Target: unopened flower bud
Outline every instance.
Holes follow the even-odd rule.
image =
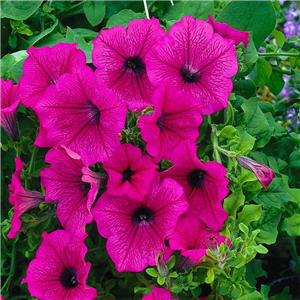
[[[217,255],[219,251],[219,250],[217,242],[217,237],[213,236],[207,236],[205,241],[208,248],[211,252],[213,255]]]
[[[168,274],[168,270],[166,265],[164,261],[164,257],[165,253],[161,248],[157,253],[157,255],[155,259],[156,260],[156,264],[158,272],[159,273],[161,277],[166,277]]]

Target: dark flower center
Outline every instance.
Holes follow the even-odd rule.
[[[70,289],[76,287],[79,283],[77,277],[76,271],[75,269],[70,267],[71,268],[64,269],[60,277],[60,281],[63,286],[68,289]]]
[[[203,186],[204,180],[206,173],[206,172],[200,169],[196,169],[192,171],[188,174],[188,181],[193,187],[197,188],[201,188]]]
[[[152,223],[153,221],[153,215],[154,215],[153,211],[149,208],[144,206],[142,206],[140,207],[134,211],[133,216],[133,221],[135,225],[139,225],[139,224],[147,222],[148,223]]]
[[[156,122],[157,126],[161,129],[163,129],[164,125],[163,124],[164,120],[164,116],[162,114],[157,120]]]
[[[90,183],[84,182],[82,182],[81,185],[83,192],[87,194],[90,190],[91,188],[91,187]]]
[[[198,72],[192,72],[189,67],[185,65],[186,66],[183,66],[180,72],[180,74],[184,81],[190,83],[194,83],[199,81],[200,77],[200,73]]]
[[[89,119],[90,117],[90,122],[94,124],[95,124],[99,123],[100,119],[100,111],[98,107],[92,102],[90,101],[87,105],[88,113]]]
[[[128,167],[122,174],[123,176],[122,182],[129,181],[130,183],[130,178],[133,174],[132,170]]]
[[[136,56],[132,56],[134,57],[130,57],[125,60],[124,67],[127,70],[129,70],[133,72],[136,76],[140,76],[144,74],[146,70],[146,66],[145,64],[140,57]]]

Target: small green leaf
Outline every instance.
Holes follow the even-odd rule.
[[[130,21],[137,19],[146,19],[146,15],[142,13],[137,13],[133,11],[128,9],[123,9],[125,10],[122,10],[118,13],[112,16],[111,16],[106,25],[107,28],[110,28],[116,26],[127,26]]]
[[[292,216],[288,218],[284,219],[281,228],[282,231],[286,231],[289,236],[296,237],[300,236],[300,214],[298,213],[297,213]]]
[[[256,251],[261,254],[266,254],[268,253],[268,249],[261,244],[260,244],[256,246],[253,246]]]
[[[261,205],[255,205],[249,204],[251,205],[245,205],[242,211],[238,215],[238,221],[239,223],[242,222],[246,225],[250,225],[248,224],[254,221],[257,221],[260,217],[262,213],[262,209]]]
[[[285,41],[285,35],[281,32],[276,29],[274,29],[271,34],[272,35],[275,37],[278,47],[280,48],[284,45]]]
[[[269,62],[264,59],[260,58],[259,58],[256,63],[253,70],[252,71],[249,75],[249,76],[257,87],[259,87],[267,83],[268,80],[272,73],[272,68]]]
[[[157,282],[159,285],[163,285],[165,282],[166,278],[164,277],[158,276],[157,278]]]
[[[267,85],[272,93],[275,95],[278,95],[281,91],[283,89],[284,85],[285,84],[283,79],[283,75],[275,71],[273,71],[270,77],[269,77],[267,81]]]
[[[152,268],[148,268],[147,270],[146,268],[146,273],[151,276],[154,277],[159,277],[160,276],[156,269]]]
[[[176,259],[174,255],[172,256],[170,256],[172,257],[168,260],[167,265],[168,270],[172,269],[175,265],[176,261]]]
[[[183,7],[183,13],[179,16],[182,17],[188,15],[190,15],[197,19],[201,19],[207,21],[208,17],[208,15],[210,15],[214,16],[215,12],[214,11],[214,5],[213,1],[185,1]]]
[[[228,212],[229,215],[234,216],[237,208],[244,204],[245,198],[245,196],[244,196],[241,188],[238,188],[228,197],[224,199],[224,208],[226,212]]]
[[[299,55],[295,57],[290,57],[289,60],[292,68],[294,68],[299,67],[300,63],[300,59]],[[300,54],[299,53],[297,50],[292,48],[293,49],[289,50],[289,53],[296,53]]]
[[[256,92],[256,87],[253,82],[252,80],[237,80],[239,81],[234,81],[233,91],[236,95],[240,95],[247,99],[253,96],[255,96]]]
[[[106,6],[104,1],[102,1],[96,0],[98,1],[92,0],[91,1],[87,0],[89,1],[84,1],[83,8],[85,15],[87,19],[92,26],[96,26],[100,24],[105,16],[106,10]]]

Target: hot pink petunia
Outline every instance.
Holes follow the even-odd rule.
[[[238,156],[237,159],[239,165],[248,170],[254,173],[257,178],[265,190],[266,190],[269,184],[271,183],[272,179],[276,177],[275,173],[269,168],[247,157],[243,156]]]
[[[107,162],[103,164],[103,165],[109,176],[107,187],[107,192],[112,195],[117,196],[127,195],[129,198],[141,201],[143,200],[145,195],[149,192],[150,186],[157,172],[156,170],[158,167],[150,157],[142,154],[142,152],[139,148],[129,144],[123,144],[120,149],[113,154]]]
[[[27,283],[30,294],[41,300],[90,300],[97,297],[97,293],[96,289],[86,286],[86,282],[91,264],[85,262],[84,257],[88,249],[84,244],[82,238],[75,237],[66,231],[62,230],[57,230],[49,234],[45,232],[42,234],[43,240],[37,251],[35,259],[30,262],[25,279],[20,283]]]
[[[14,207],[14,213],[11,222],[11,229],[7,236],[9,238],[15,238],[20,230],[22,224],[19,218],[23,213],[32,208],[37,206],[44,201],[44,197],[41,193],[34,191],[29,191],[24,189],[21,184],[21,172],[24,166],[24,164],[19,157],[15,157],[15,164],[16,168],[15,172],[12,176],[12,183],[8,186],[10,191],[9,201]]]
[[[197,100],[190,95],[186,95],[179,89],[173,86],[169,83],[163,83],[153,92],[153,99],[154,113],[151,115],[142,115],[139,120],[138,124],[138,128],[140,128],[142,137],[147,143],[146,150],[147,148],[148,153],[155,157],[155,161],[159,162],[161,158],[168,160],[171,159],[174,154],[174,148],[185,140],[189,140],[194,143],[195,143],[199,135],[199,131],[198,128],[202,121],[201,113],[203,108]]]
[[[90,211],[91,207],[94,202],[97,195],[98,187],[102,187],[106,181],[106,177],[100,177],[88,169],[84,164],[80,156],[67,149],[52,149],[46,154],[45,161],[51,164],[50,168],[46,168],[40,172],[41,178],[41,185],[45,186],[46,190],[45,200],[48,202],[59,201],[57,209],[58,218],[64,228],[72,233],[76,230],[84,231],[86,223],[90,223],[93,219],[92,215]],[[98,177],[98,180],[97,180],[93,177]]]
[[[59,43],[51,48],[47,46],[40,48],[31,47],[26,51],[29,55],[25,61],[23,67],[24,77],[21,82],[20,86],[22,93],[22,103],[27,107],[35,108],[37,104],[43,97],[47,88],[52,85],[55,85],[59,78],[66,73],[71,73],[73,68],[76,66],[86,66],[86,58],[84,52],[81,50],[76,49],[76,44]]]
[[[124,104],[117,103],[115,94],[97,82],[95,75],[89,67],[73,69],[72,75],[66,74],[61,77],[55,86],[48,88],[43,99],[39,103],[36,108],[42,125],[48,131],[47,140],[53,146],[64,146],[81,155],[85,152],[89,158],[88,164],[93,164],[100,161],[104,162],[110,157],[112,153],[120,147],[120,142],[118,134],[123,129],[126,116],[126,109]]]
[[[162,288],[156,288],[154,284],[153,287],[153,289],[151,293],[147,295],[143,296],[141,300],[180,300],[177,298],[172,298],[171,292]]]
[[[201,257],[207,254],[206,253],[209,248],[207,244],[207,239],[212,237],[216,238],[217,245],[224,243],[226,238],[221,236],[216,232],[212,232],[207,230],[203,222],[198,218],[185,213],[179,217],[176,227],[173,233],[169,236],[169,240],[170,246],[172,250],[181,250],[181,255],[189,258],[193,264],[198,264],[202,262]]]
[[[156,86],[162,81],[169,81],[171,84],[180,88],[187,94],[193,95],[203,106],[203,114],[209,114],[223,109],[228,103],[228,99],[233,87],[231,77],[235,75],[238,70],[238,66],[233,41],[222,38],[219,34],[215,34],[211,25],[202,20],[196,20],[190,16],[184,16],[180,22],[174,24],[170,29],[167,37],[161,39],[159,43],[151,50],[146,58],[147,70],[150,81]]]
[[[212,16],[210,15],[209,14],[207,23],[211,25],[213,28],[214,33],[216,33],[222,36],[223,38],[233,40],[236,46],[243,42],[245,48],[247,48],[248,44],[248,39],[250,36],[248,32],[244,31],[240,31],[231,27],[227,24],[214,21]]]
[[[222,165],[216,162],[211,162],[203,163],[197,158],[196,153],[197,148],[196,145],[186,141],[182,146],[177,148],[177,152],[172,161],[175,166],[174,166],[160,174],[162,179],[166,178],[170,178],[174,179],[181,184],[184,189],[187,200],[190,205],[189,210],[195,214],[212,230],[217,231],[222,230],[222,224],[227,218],[227,214],[222,207],[221,203],[228,193],[228,189],[227,187],[229,180],[225,178],[226,170]]]
[[[185,212],[188,206],[185,200],[183,190],[181,186],[173,180],[167,179],[159,186],[153,185],[150,192],[145,198],[143,202],[132,200],[125,196],[120,197],[110,196],[106,191],[99,199],[92,211],[95,220],[100,234],[108,240],[106,245],[108,253],[115,264],[118,271],[129,271],[138,272],[143,270],[148,264],[152,265],[156,264],[155,258],[159,249],[161,249],[166,252],[166,261],[170,256],[170,249],[165,246],[164,239],[172,233],[175,227],[179,215]]]
[[[20,102],[19,93],[18,94],[19,88],[18,84],[14,86],[12,80],[4,81],[1,77],[1,117],[0,122],[1,120],[1,125],[8,135],[13,141],[19,141],[19,130],[16,118],[16,111],[18,106]]]
[[[166,35],[165,31],[161,28],[158,20],[154,18],[150,20],[133,20],[128,25],[128,29],[120,26],[114,27],[107,30],[102,30],[93,42],[94,48],[92,55],[93,64],[99,69],[95,72],[104,85],[116,92],[118,98],[127,104],[129,110],[135,110],[140,111],[151,104],[151,98],[153,87],[148,78],[146,70],[145,57],[148,53],[161,38]]]

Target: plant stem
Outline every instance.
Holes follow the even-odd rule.
[[[30,162],[28,170],[28,174],[29,178],[26,179],[25,184],[25,189],[30,189],[31,179],[31,175],[34,169],[34,165],[35,161],[38,151],[39,148],[38,147],[34,147],[34,149],[32,153]]]
[[[270,52],[268,53],[258,53],[258,56],[288,56],[288,57],[290,56],[295,57],[299,55],[299,53],[288,53],[284,52],[286,53],[274,52]]]
[[[1,289],[1,295],[5,289],[8,287],[14,274],[15,270],[16,251],[16,244],[14,244],[12,249],[11,262],[10,271],[8,277],[3,285]]]
[[[293,237],[291,237],[290,241],[291,251],[292,257],[295,263],[296,271],[296,272],[298,276],[299,281],[300,283],[300,266],[299,257],[296,246],[295,242],[295,238]]]
[[[135,273],[136,276],[140,281],[141,282],[146,286],[150,286],[151,285],[151,281],[150,281],[145,278],[144,277],[143,275],[139,273]]]
[[[295,74],[291,71],[281,70],[283,69],[276,67],[271,68],[277,73],[279,73],[288,75],[292,75]]]

